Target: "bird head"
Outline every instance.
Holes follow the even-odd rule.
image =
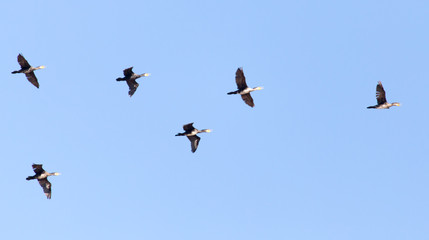
[[[143,76],[146,77],[152,75],[149,73],[144,73]]]
[[[213,131],[210,129],[204,129],[203,132],[206,132],[209,133]]]
[[[55,171],[54,176],[57,176],[62,175],[60,173],[56,172]]]
[[[392,106],[400,106],[400,103],[396,102],[392,103]]]
[[[264,88],[262,87],[258,87],[254,88],[254,90],[262,90]]]
[[[47,67],[43,65],[38,67],[39,69],[43,69]]]

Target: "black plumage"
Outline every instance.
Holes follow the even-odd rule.
[[[45,194],[48,199],[51,199],[51,184],[48,180],[47,177],[50,176],[57,176],[61,174],[56,172],[51,173],[47,172],[42,168],[42,164],[33,164],[32,167],[35,174],[34,176],[30,176],[25,179],[28,180],[37,179]]]
[[[388,103],[386,99],[386,94],[382,84],[381,81],[379,81],[376,87],[376,93],[377,105],[366,107],[369,109],[388,109],[393,106],[400,106],[400,103],[396,102],[392,103]]]
[[[31,83],[38,88],[39,88],[39,84],[37,79],[34,73],[35,70],[42,69],[46,67],[44,66],[32,67],[28,62],[23,56],[22,54],[19,54],[17,58],[19,63],[21,67],[21,69],[16,71],[13,71],[12,74],[20,73],[24,73],[29,82]]]
[[[131,67],[123,70],[124,76],[123,78],[118,78],[115,80],[120,81],[126,81],[128,86],[129,86],[129,91],[128,93],[130,97],[134,94],[137,89],[139,85],[135,80],[141,77],[145,77],[150,75],[149,73],[137,74],[136,74],[132,71],[133,67]]]
[[[243,70],[242,68],[238,68],[236,72],[236,77],[235,77],[238,90],[227,93],[228,95],[235,94],[240,94],[244,102],[248,105],[252,107],[256,106],[255,105],[252,97],[250,94],[250,92],[263,89],[264,88],[260,87],[251,88],[247,85]]]
[[[175,136],[187,136],[191,143],[191,151],[194,153],[197,149],[201,138],[198,136],[196,134],[204,132],[212,132],[210,131],[212,130],[208,129],[199,130],[193,127],[193,123],[190,123],[185,125],[184,124],[183,128],[185,131],[186,132],[176,134]]]

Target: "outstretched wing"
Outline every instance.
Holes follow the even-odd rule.
[[[44,172],[44,169],[42,168],[42,164],[33,164],[32,166],[33,170],[36,174],[40,174]]]
[[[47,178],[39,180],[38,181],[48,199],[51,199],[51,184],[47,179]]]
[[[129,87],[129,96],[131,97],[136,91],[139,85],[135,80],[135,79],[133,80],[128,80],[127,83]]]
[[[129,77],[133,75],[133,70],[132,72],[133,67],[129,67],[131,68],[128,68],[124,70],[123,71],[125,77]]]
[[[18,59],[18,63],[19,63],[22,69],[28,68],[32,67],[31,66],[23,56],[22,54],[19,54],[17,58]]]
[[[187,136],[191,143],[191,150],[193,153],[197,150],[198,144],[199,146],[200,137],[196,136],[198,135],[194,135],[192,136]]]
[[[183,125],[183,129],[187,132],[191,132],[196,128],[193,127],[193,123],[188,123],[190,124]]]
[[[27,73],[25,74],[29,82],[33,83],[32,84],[38,88],[39,88],[39,84],[37,79],[34,73],[35,72],[29,72],[31,73]]]
[[[242,98],[244,102],[248,105],[252,107],[254,107],[254,104],[253,99],[250,94],[251,93],[246,93],[248,94],[241,95]]]
[[[383,104],[387,102],[386,97],[386,95],[383,87],[381,82],[379,81],[376,88],[376,96],[378,105]]]
[[[236,78],[235,76],[236,80],[237,87],[239,90],[246,89],[248,87],[246,83],[245,78],[243,71],[243,69],[242,68],[238,68],[236,72]]]

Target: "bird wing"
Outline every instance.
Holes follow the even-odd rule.
[[[245,78],[243,71],[243,69],[242,68],[238,68],[236,72],[236,83],[239,90],[246,89],[248,87],[246,83]]]
[[[134,67],[129,67],[131,68],[128,68],[124,70],[123,71],[123,72],[125,76],[125,77],[129,77],[133,75],[134,74],[132,70],[133,68]]]
[[[241,95],[242,98],[244,102],[248,105],[252,107],[254,107],[254,104],[253,99],[250,94],[251,93],[246,93],[248,94]]]
[[[192,132],[192,130],[196,129],[193,127],[193,123],[188,123],[190,124],[183,125],[183,129],[187,132]]]
[[[386,96],[382,83],[379,81],[376,88],[376,96],[378,105],[383,104],[387,102],[386,97]]]
[[[30,68],[31,66],[23,56],[24,55],[19,54],[17,58],[18,60],[18,62],[23,70],[25,68]]]
[[[191,150],[193,153],[197,150],[198,144],[199,146],[200,137],[196,136],[198,135],[195,135],[191,136],[187,136],[188,138],[191,142]]]
[[[32,84],[38,88],[39,88],[39,84],[37,79],[34,73],[35,72],[29,72],[31,73],[27,73],[25,74],[29,82],[33,83]]]
[[[43,179],[38,180],[39,183],[48,199],[51,199],[51,184],[47,179],[47,178]]]
[[[36,174],[40,174],[44,172],[44,169],[42,168],[42,164],[33,164],[32,166],[33,170]]]
[[[135,93],[139,85],[135,80],[128,80],[127,83],[129,87],[129,93],[130,97]]]

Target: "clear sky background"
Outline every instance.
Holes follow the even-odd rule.
[[[429,89],[429,3],[425,1],[364,0],[360,1],[90,1],[24,1],[3,1],[0,11],[1,37],[1,136],[0,140],[2,165],[0,209],[1,239],[142,239],[215,240],[224,239],[363,240],[427,240],[429,235],[428,93]],[[252,93],[256,106],[252,109],[238,97],[225,94],[236,89],[235,70],[243,66],[249,87],[264,86],[263,90]],[[63,175],[49,178],[53,187],[51,200],[47,200],[36,181],[25,181],[26,176],[33,175],[31,163],[42,163],[47,171],[58,171]],[[46,65],[46,69],[35,71],[41,87],[37,89],[28,82],[23,74],[12,75],[11,71],[19,69],[16,57],[21,52],[33,66]],[[200,134],[202,139],[196,153],[191,153],[188,138],[173,136],[189,121],[198,129],[211,128],[214,132]],[[115,80],[131,65],[136,73],[150,72],[152,76],[139,79],[140,86],[131,99],[126,84]],[[389,101],[403,104],[388,110],[370,110],[365,107],[376,104],[375,91],[377,81],[382,81]]]

